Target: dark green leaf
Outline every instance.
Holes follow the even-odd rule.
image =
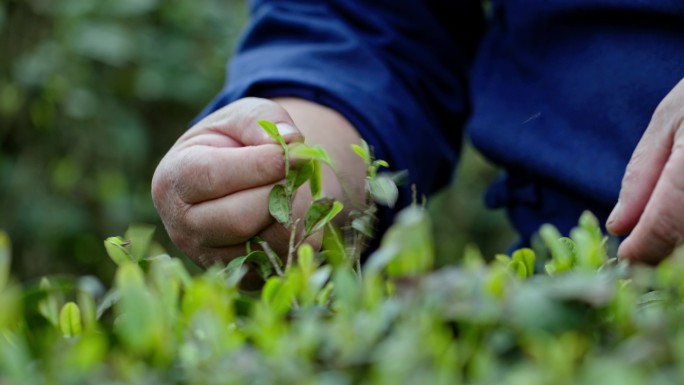
[[[287,178],[288,189],[293,192],[305,183],[312,177],[315,167],[312,160],[302,161],[295,166],[297,167],[290,168]]]
[[[315,160],[312,160],[312,170],[309,181],[311,194],[314,200],[322,198],[323,194],[322,183],[322,174],[320,164],[321,163]]]
[[[343,207],[341,203],[331,198],[326,197],[317,200],[312,203],[305,215],[305,234],[309,235],[316,232],[321,229],[328,223],[341,211]]]
[[[274,186],[270,192],[269,197],[269,212],[279,223],[284,224],[288,224],[290,217],[290,205],[291,203],[286,191],[285,186],[279,184]]]

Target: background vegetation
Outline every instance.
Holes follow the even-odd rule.
[[[101,240],[108,236],[122,233],[131,222],[143,222],[158,225],[157,237],[173,255],[180,255],[168,241],[149,197],[150,181],[156,164],[194,116],[220,88],[224,77],[224,67],[247,16],[243,0],[121,0],[110,2],[91,0],[0,0],[0,227],[8,232],[14,244],[13,272],[24,280],[48,274],[91,274],[110,281],[114,267],[107,259]],[[487,255],[503,250],[512,238],[500,213],[483,213],[480,192],[496,171],[468,150],[458,186],[431,200],[431,211],[439,214],[435,219],[438,250],[443,262],[458,254],[466,243],[475,241]]]

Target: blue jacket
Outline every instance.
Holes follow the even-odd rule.
[[[251,20],[229,68],[226,86],[201,116],[245,95],[266,97],[297,96],[326,105],[342,113],[373,147],[378,158],[386,159],[396,170],[408,169],[410,182],[423,192],[430,193],[450,182],[458,156],[464,129],[481,152],[506,170],[504,178],[494,183],[486,198],[491,207],[507,207],[511,220],[525,240],[544,222],[554,223],[565,233],[575,222],[583,209],[592,209],[603,221],[616,201],[625,166],[658,103],[684,75],[684,1],[675,0],[494,0],[484,13],[478,1],[434,0],[378,0],[365,2],[348,0],[256,0],[251,2]],[[402,194],[406,204],[411,194]]]

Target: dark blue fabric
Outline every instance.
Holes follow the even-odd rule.
[[[557,223],[562,229],[575,222],[582,208],[591,208],[604,220],[617,197],[624,168],[656,105],[684,74],[684,1],[666,0],[493,0],[486,33],[479,1],[433,0],[371,1],[325,0],[265,0],[251,2],[251,21],[229,69],[227,85],[201,116],[243,96],[299,96],[331,107],[345,115],[373,147],[378,157],[388,160],[395,170],[409,170],[409,182],[425,193],[432,192],[448,183],[458,156],[464,126],[480,151],[509,171],[505,180],[494,185],[488,195],[491,206],[506,206],[513,221],[524,237],[544,222]],[[403,193],[403,203],[407,204],[411,194]]]

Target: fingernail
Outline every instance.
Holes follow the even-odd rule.
[[[298,130],[293,126],[289,124],[285,123],[277,123],[276,126],[280,135],[284,137],[295,134],[299,134],[299,130]]]
[[[608,218],[606,223],[609,227],[612,223],[616,221],[619,215],[620,205],[620,200],[618,200],[618,201],[613,209],[610,214]]]

